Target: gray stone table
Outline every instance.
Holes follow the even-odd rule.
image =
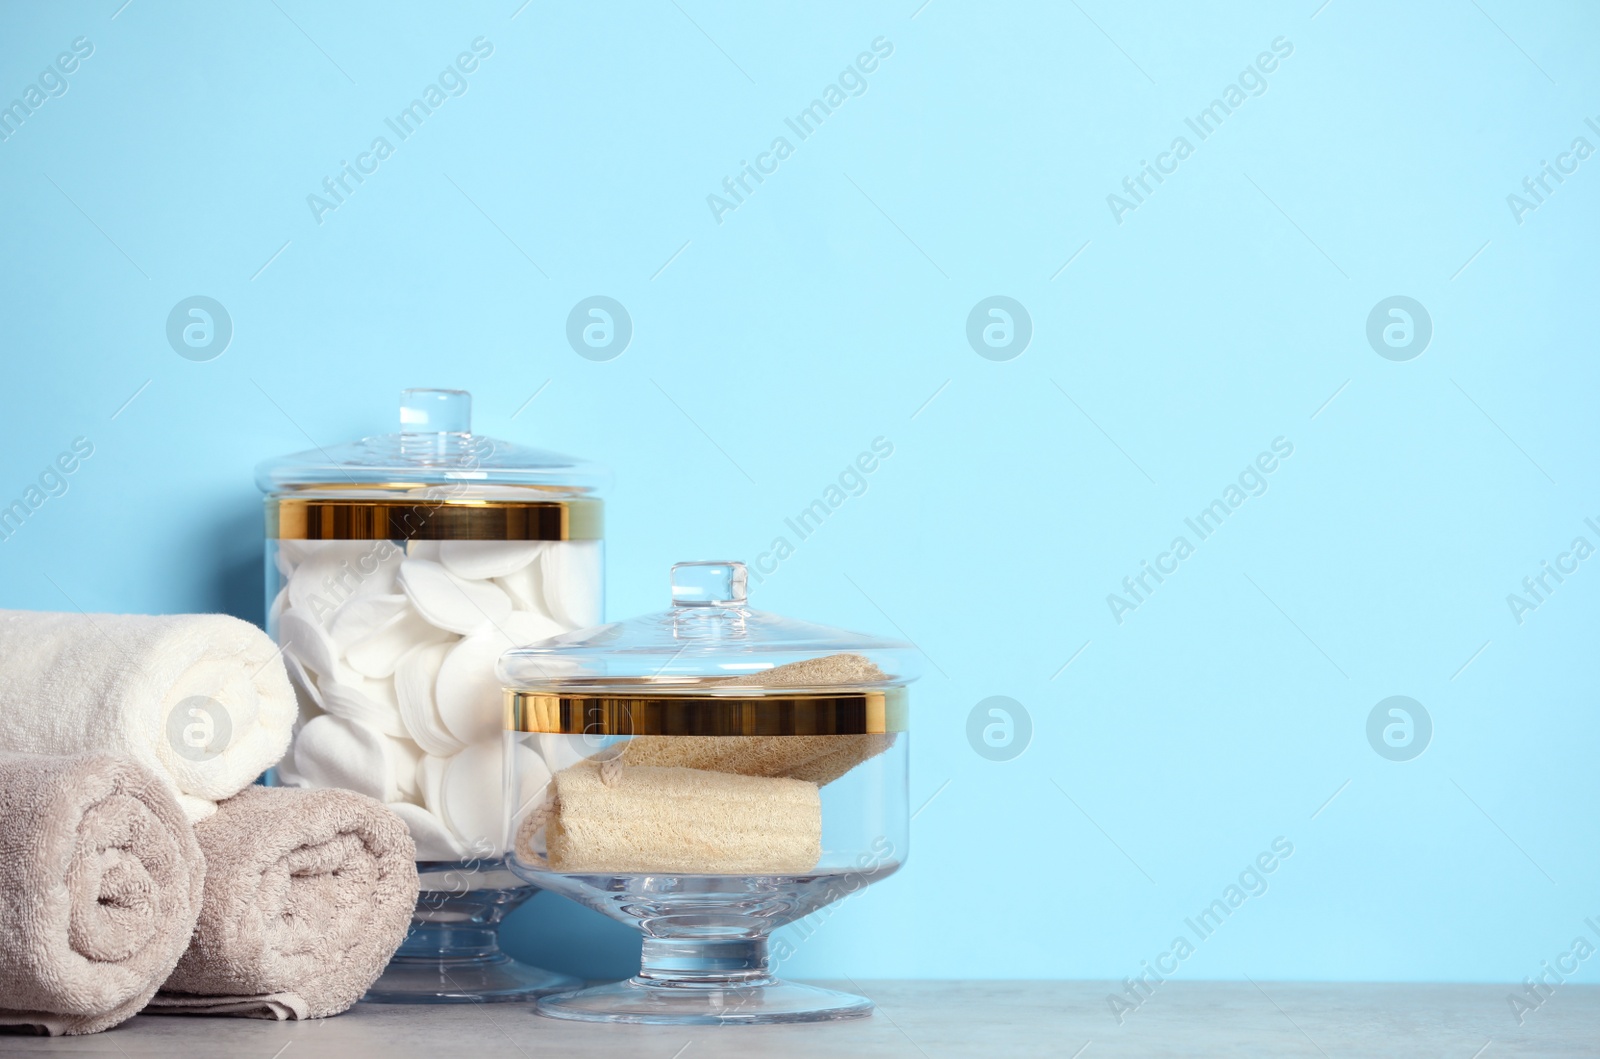
[[[1107,983],[863,981],[827,983],[870,995],[880,1006],[871,1018],[844,1023],[778,1027],[647,1027],[576,1024],[537,1017],[527,1005],[445,1006],[359,1006],[338,1018],[302,1023],[143,1016],[100,1036],[55,1039],[0,1037],[0,1055],[99,1056],[166,1059],[224,1056],[252,1059],[345,1059],[412,1056],[529,1059],[537,1057],[624,1057],[628,1059],[714,1059],[718,1057],[892,1057],[1009,1059],[1015,1055],[1087,1059],[1184,1056],[1343,1057],[1401,1056],[1500,1059],[1510,1056],[1600,1056],[1600,987],[1564,983],[1519,1025],[1506,996],[1523,988],[1503,985],[1325,984],[1168,982],[1120,1025],[1107,1009]]]

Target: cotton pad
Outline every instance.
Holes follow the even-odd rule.
[[[438,559],[446,569],[460,577],[480,580],[509,576],[528,566],[546,549],[543,541],[441,541]]]
[[[585,628],[598,624],[600,619],[600,570],[598,544],[592,541],[570,542],[564,547],[546,549],[540,557],[541,579],[548,613],[558,622],[568,628]]]
[[[312,678],[308,673],[296,654],[286,650],[282,655],[292,686],[296,691],[300,707],[300,723],[310,719],[307,713],[308,709],[315,712],[310,715],[325,712],[324,701]]]
[[[408,604],[395,617],[363,639],[349,646],[345,658],[351,668],[370,677],[391,677],[402,658],[419,644],[454,642],[455,635],[435,627],[425,620]]]
[[[409,739],[386,737],[385,744],[391,766],[392,783],[386,793],[385,802],[392,802],[408,799],[414,800],[420,797],[418,774],[419,765],[424,755],[420,747]]]
[[[438,563],[420,559],[408,559],[401,565],[399,582],[420,614],[435,627],[466,635],[487,625],[501,624],[511,612],[511,600],[505,592],[491,582],[473,581],[455,576]]]
[[[396,801],[388,804],[388,808],[395,812],[407,825],[416,844],[416,856],[419,861],[458,861],[466,852],[439,818],[423,807],[406,802]]]
[[[290,539],[278,540],[275,554],[276,566],[285,581],[292,576],[295,570],[305,559],[313,548],[321,542]]]
[[[502,689],[496,674],[496,661],[506,650],[558,635],[565,630],[551,619],[531,612],[516,612],[508,615],[498,627],[490,627],[463,639],[451,649],[441,668],[436,689],[436,699],[440,716],[447,729],[460,741],[469,744],[497,736],[503,729]]]
[[[394,679],[397,700],[402,721],[413,740],[430,755],[449,756],[461,750],[465,744],[453,736],[440,718],[435,697],[435,690],[441,666],[455,644],[425,644],[415,648],[404,657],[397,666]]]
[[[326,622],[327,635],[341,653],[348,650],[350,645],[361,642],[403,614],[409,607],[408,598],[402,593],[390,594],[375,594],[347,601]]]
[[[504,850],[507,813],[504,780],[505,749],[500,740],[494,739],[469,746],[449,761],[443,773],[441,785],[441,814],[451,829],[470,850]],[[516,769],[519,775],[544,767],[532,750],[521,746],[512,749],[517,759]]]
[[[548,606],[545,600],[542,582],[542,561],[533,561],[514,573],[494,578],[493,582],[510,596],[516,610],[549,614]]]
[[[328,713],[368,725],[389,736],[408,737],[409,732],[402,722],[391,681],[357,677],[349,682],[329,682],[323,688],[324,705]]]
[[[384,736],[371,727],[333,715],[325,715],[308,722],[297,738],[293,755],[296,773],[312,786],[346,788],[382,801],[392,782],[389,773],[392,763],[390,752],[384,745]]]
[[[300,610],[292,607],[281,615],[278,625],[279,638],[310,671],[323,681],[350,681],[358,677],[342,660],[335,644],[320,625]]]
[[[407,556],[400,547],[389,541],[366,541],[353,564],[360,580],[354,594],[358,597],[393,594],[399,592],[397,581],[400,566]]]
[[[318,619],[328,616],[338,604],[352,595],[362,581],[356,564],[370,544],[363,541],[321,541],[306,543],[305,556],[294,568],[289,578],[290,606]]]
[[[419,765],[417,774],[423,806],[431,813],[442,821],[442,788],[444,772],[452,758],[429,755],[424,757]]]
[[[407,558],[418,558],[437,562],[441,553],[441,542],[433,540],[409,540],[405,546],[405,554]]]

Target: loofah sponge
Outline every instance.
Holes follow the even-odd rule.
[[[549,866],[556,871],[576,873],[761,874],[802,874],[814,868],[821,855],[821,805],[817,785],[801,780],[753,777],[678,767],[606,767],[585,762],[557,772],[545,836]],[[530,816],[518,835],[518,853],[538,857],[531,847],[539,820]]]
[[[865,735],[680,737],[640,736],[629,741],[621,759],[627,767],[681,767],[754,777],[780,777],[805,780],[821,787],[837,779],[857,765],[885,751],[893,742],[894,734],[869,734]]]
[[[894,733],[802,736],[638,736],[627,743],[621,759],[628,766],[682,767],[759,777],[788,777],[824,786],[865,761],[884,752],[894,743]],[[880,668],[862,655],[842,653],[782,665],[749,677],[738,677],[714,682],[720,685],[798,688],[860,687],[881,683],[887,678]]]

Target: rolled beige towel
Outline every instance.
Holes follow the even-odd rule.
[[[138,1012],[174,968],[188,943],[200,912],[205,866],[193,831],[172,793],[151,771],[131,761],[99,753],[67,757],[0,753],[0,1026],[10,1031],[53,1035],[95,1033],[115,1026]]]
[[[419,891],[414,844],[405,823],[381,802],[344,790],[252,787],[219,805],[217,814],[195,826],[208,865],[203,908],[190,946],[146,1012],[154,1014],[213,1014],[275,1019],[321,1018],[345,1012],[370,987],[405,937]]]
[[[93,615],[0,610],[0,750],[66,755],[99,750],[138,761],[164,778],[193,821],[214,812],[215,802],[238,793],[285,754],[298,705],[276,645],[256,626],[226,615]]]
[[[785,778],[763,778],[674,767],[608,767],[585,762],[564,769],[553,778],[553,802],[525,819],[518,831],[518,855],[537,864],[544,859],[538,851],[539,827],[546,826],[544,840],[551,870],[576,873],[799,874],[810,871],[821,857],[821,802],[816,784]]]

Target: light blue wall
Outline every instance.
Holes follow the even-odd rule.
[[[758,556],[875,436],[895,453],[755,590],[763,608],[916,640],[930,662],[915,703],[912,858],[903,873],[839,907],[787,966],[799,976],[1106,976],[1136,974],[1280,835],[1294,851],[1176,974],[1191,977],[1522,980],[1559,955],[1600,911],[1598,558],[1589,558],[1519,624],[1506,598],[1579,536],[1600,547],[1595,290],[1600,157],[1585,161],[1519,222],[1506,198],[1580,136],[1600,148],[1599,12],[1591,4],[1437,3],[1036,4],[740,5],[684,0],[621,5],[210,3],[100,2],[0,10],[0,101],[13,98],[80,35],[94,52],[0,147],[0,284],[5,357],[0,497],[9,502],[78,436],[95,452],[0,548],[4,607],[130,611],[227,610],[259,620],[260,513],[250,468],[263,457],[390,429],[401,386],[470,388],[480,430],[610,464],[608,614],[620,617],[663,606],[666,565],[683,557]],[[306,198],[480,35],[494,54],[337,209],[315,220]],[[546,895],[515,918],[516,950],[591,975],[626,972],[631,935]],[[564,337],[568,310],[595,293],[623,302],[635,325],[630,347],[609,363],[579,358]],[[1018,299],[1032,319],[1031,345],[1009,362],[980,358],[965,337],[969,309],[991,294]],[[235,332],[219,359],[182,359],[164,335],[168,311],[191,294],[221,301]],[[1393,294],[1425,305],[1434,333],[1421,357],[1392,362],[1367,342],[1368,311]],[[1434,729],[1422,756],[1391,762],[1368,744],[1368,712],[1392,694],[1420,701]],[[1034,728],[1024,755],[991,762],[968,743],[968,712],[993,694],[1020,701]],[[1184,524],[1280,436],[1294,453],[1203,543]],[[806,141],[784,125],[879,36],[894,51]],[[1280,36],[1294,51],[1203,143],[1184,125]],[[1182,533],[1196,551],[1118,624],[1106,598]],[[706,197],[782,134],[794,153],[719,224]],[[1119,223],[1106,197],[1182,134],[1195,150]]]

